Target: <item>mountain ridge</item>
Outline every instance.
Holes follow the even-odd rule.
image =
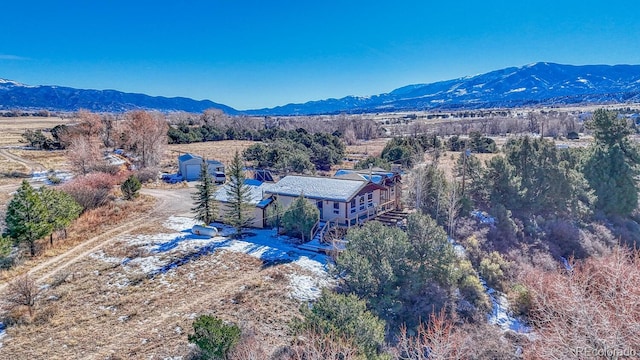
[[[611,102],[640,101],[640,65],[566,65],[544,62],[540,62],[518,67],[510,67],[472,76],[468,76],[426,84],[412,84],[395,89],[390,92],[366,97],[349,96],[338,99],[329,99],[322,101],[313,101],[302,104],[290,104],[268,109],[249,110],[249,114],[272,115],[291,114],[310,115],[315,113],[407,111],[444,109],[468,109],[541,105]]]
[[[248,115],[267,116],[308,115],[346,113],[469,109],[588,103],[596,103],[640,101],[640,65],[567,65],[544,62],[540,62],[517,67],[509,67],[481,74],[431,83],[406,85],[382,94],[367,96],[350,96],[283,105],[275,107],[240,111],[226,105],[207,100],[195,100],[184,97],[166,97],[122,92],[115,90],[92,90],[46,85],[27,85],[9,80],[0,79],[0,110],[23,109],[43,109],[59,111],[75,111],[81,108],[94,111],[117,112],[139,109],[151,110],[201,112],[210,108],[219,109],[230,115]]]
[[[0,78],[0,110],[23,109],[43,109],[55,111],[76,111],[80,109],[102,112],[122,112],[132,110],[150,110],[200,112],[213,108],[220,109],[226,113],[234,115],[239,113],[235,108],[222,104],[216,103],[210,100],[196,100],[185,97],[175,97],[153,96],[140,93],[128,93],[110,89],[103,90],[87,89],[82,89],[53,85],[26,85],[15,81]]]

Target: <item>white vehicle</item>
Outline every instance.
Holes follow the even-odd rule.
[[[220,184],[224,184],[226,181],[226,177],[224,173],[222,172],[215,172],[214,176],[213,176],[215,183]]]

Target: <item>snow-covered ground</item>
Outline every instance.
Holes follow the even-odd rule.
[[[52,172],[48,171],[33,172],[32,177],[32,181],[42,182],[48,185],[54,185],[50,180],[49,176],[55,177],[59,179],[61,183],[63,183],[73,178],[73,174],[69,172],[56,170]]]
[[[514,317],[510,313],[509,304],[508,300],[504,294],[494,289],[487,286],[485,280],[480,277],[480,280],[485,290],[485,292],[491,301],[492,307],[491,313],[488,314],[488,319],[489,323],[500,326],[503,331],[512,330],[519,333],[530,333],[531,329],[519,319]],[[448,238],[449,242],[453,246],[457,256],[462,258],[466,257],[466,249],[452,238]]]
[[[480,279],[485,287],[488,296],[492,304],[492,310],[488,317],[489,323],[500,326],[503,331],[512,330],[518,333],[526,334],[531,332],[531,329],[520,320],[510,315],[509,302],[504,294],[486,286],[484,280]]]
[[[299,249],[286,236],[277,236],[274,230],[249,229],[240,240],[231,237],[236,230],[223,224],[212,224],[219,229],[218,235],[211,238],[191,234],[191,228],[198,223],[191,218],[172,216],[163,224],[166,229],[159,229],[158,233],[130,236],[122,238],[129,245],[145,249],[146,255],[132,259],[109,257],[100,251],[92,254],[91,257],[110,263],[120,263],[126,268],[136,267],[148,275],[153,276],[164,274],[201,256],[217,251],[228,251],[241,252],[258,258],[267,263],[285,264],[293,269],[289,277],[290,283],[290,296],[301,301],[310,301],[319,298],[322,289],[331,285],[333,281],[327,272],[328,256]],[[114,279],[113,286],[128,286],[123,275],[123,279]]]

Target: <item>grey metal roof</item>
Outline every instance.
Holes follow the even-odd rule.
[[[181,155],[178,157],[179,162],[183,162],[189,160],[194,159],[194,158],[202,160],[202,159],[200,156],[194,155],[190,153],[186,153]]]
[[[249,202],[253,205],[258,205],[263,199],[263,191],[267,192],[265,190],[274,184],[267,183],[262,183],[258,185],[254,183],[248,183],[244,183],[249,187],[250,191],[249,194],[250,198]],[[229,182],[217,190],[213,197],[218,201],[223,202],[228,202],[228,198],[227,191],[229,188]]]
[[[285,177],[264,191],[267,193],[288,196],[298,196],[302,193],[307,198],[328,200],[342,202],[347,202],[362,188],[367,185],[366,181],[351,180],[345,179],[321,177],[297,176],[290,175]]]

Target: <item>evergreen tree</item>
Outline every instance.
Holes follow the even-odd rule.
[[[281,229],[280,228],[283,224],[283,217],[285,210],[279,201],[278,201],[276,196],[274,194],[272,203],[268,207],[266,211],[266,219],[267,225],[273,228],[274,226],[277,230],[278,235]]]
[[[417,272],[413,273],[418,277],[418,284],[430,280],[434,280],[441,284],[451,285],[455,281],[454,276],[454,265],[456,260],[456,256],[453,247],[449,242],[446,234],[443,228],[439,226],[430,216],[417,213],[413,213],[407,219],[407,232],[409,241],[412,246],[412,251],[409,252],[409,258],[414,261],[417,266]]]
[[[10,268],[13,264],[12,260],[9,256],[13,247],[14,243],[11,239],[0,234],[0,269],[6,269]]]
[[[121,185],[121,190],[123,194],[123,198],[126,200],[131,200],[135,198],[139,195],[138,193],[142,186],[138,178],[134,175],[130,175]]]
[[[320,215],[318,208],[309,203],[302,193],[299,197],[294,200],[284,214],[282,220],[285,231],[288,235],[301,238],[303,242],[309,239],[310,233],[314,225],[318,222]]]
[[[635,178],[637,172],[633,164],[628,161],[621,146],[616,144],[610,147],[596,145],[591,149],[587,159],[584,164],[584,172],[587,180],[597,196],[596,204],[596,208],[607,214],[623,215],[628,215],[637,207],[638,199],[638,187]]]
[[[197,345],[205,359],[227,359],[228,354],[239,342],[241,335],[241,330],[236,324],[226,324],[220,319],[216,317],[207,315],[200,315],[193,323],[194,334],[187,335],[189,342]]]
[[[597,197],[596,208],[608,214],[627,216],[637,207],[639,186],[636,181],[637,169],[640,159],[637,149],[628,139],[631,131],[626,119],[619,117],[617,113],[600,109],[594,112],[593,118],[585,125],[594,132],[595,142],[590,148],[583,166],[583,172],[589,184]]]
[[[2,259],[10,254],[13,243],[10,238],[4,236],[0,234],[0,259]]]
[[[485,185],[483,177],[484,175],[484,169],[479,159],[474,155],[464,152],[458,157],[455,168],[455,175],[462,180],[460,192],[461,199],[463,204],[471,206],[474,205],[485,205],[488,200],[488,189]],[[468,210],[466,205],[464,210]],[[468,204],[471,202],[476,204]]]
[[[5,220],[7,228],[7,234],[18,243],[28,243],[31,256],[35,256],[36,252],[36,241],[41,238],[50,234],[54,226],[48,222],[49,213],[46,206],[34,188],[24,179],[21,186],[11,200],[8,206]]]
[[[251,213],[253,208],[251,204],[250,192],[251,190],[245,182],[246,178],[244,172],[242,159],[237,150],[227,172],[228,177],[227,188],[227,199],[229,206],[229,210],[226,215],[226,222],[236,228],[236,236],[240,236],[242,228],[249,226],[253,220]]]
[[[365,301],[352,294],[351,295],[337,294],[324,289],[320,298],[314,303],[312,309],[305,305],[300,308],[305,319],[294,324],[295,330],[304,334],[304,331],[316,331],[326,334],[336,335],[348,339],[356,345],[360,353],[368,359],[379,359],[379,353],[384,345],[385,331],[385,322],[367,309]]]
[[[39,194],[41,199],[48,211],[47,222],[51,224],[54,231],[65,231],[65,238],[66,236],[66,228],[75,220],[79,217],[83,209],[81,205],[77,203],[73,197],[65,192],[59,191],[46,187],[40,187]],[[50,235],[50,244],[53,245],[53,231]]]
[[[203,159],[200,172],[199,184],[196,185],[197,191],[192,197],[195,207],[190,210],[195,211],[195,219],[202,222],[207,225],[214,221],[217,211],[216,202],[214,198],[214,186],[213,181],[208,171],[208,165],[205,159]]]
[[[490,205],[492,209],[491,213],[495,215],[495,209],[497,205],[511,209],[520,205],[519,195],[513,168],[509,163],[504,156],[499,155],[491,159],[487,163],[487,170],[485,174],[485,180],[486,188],[490,190],[489,199]]]

